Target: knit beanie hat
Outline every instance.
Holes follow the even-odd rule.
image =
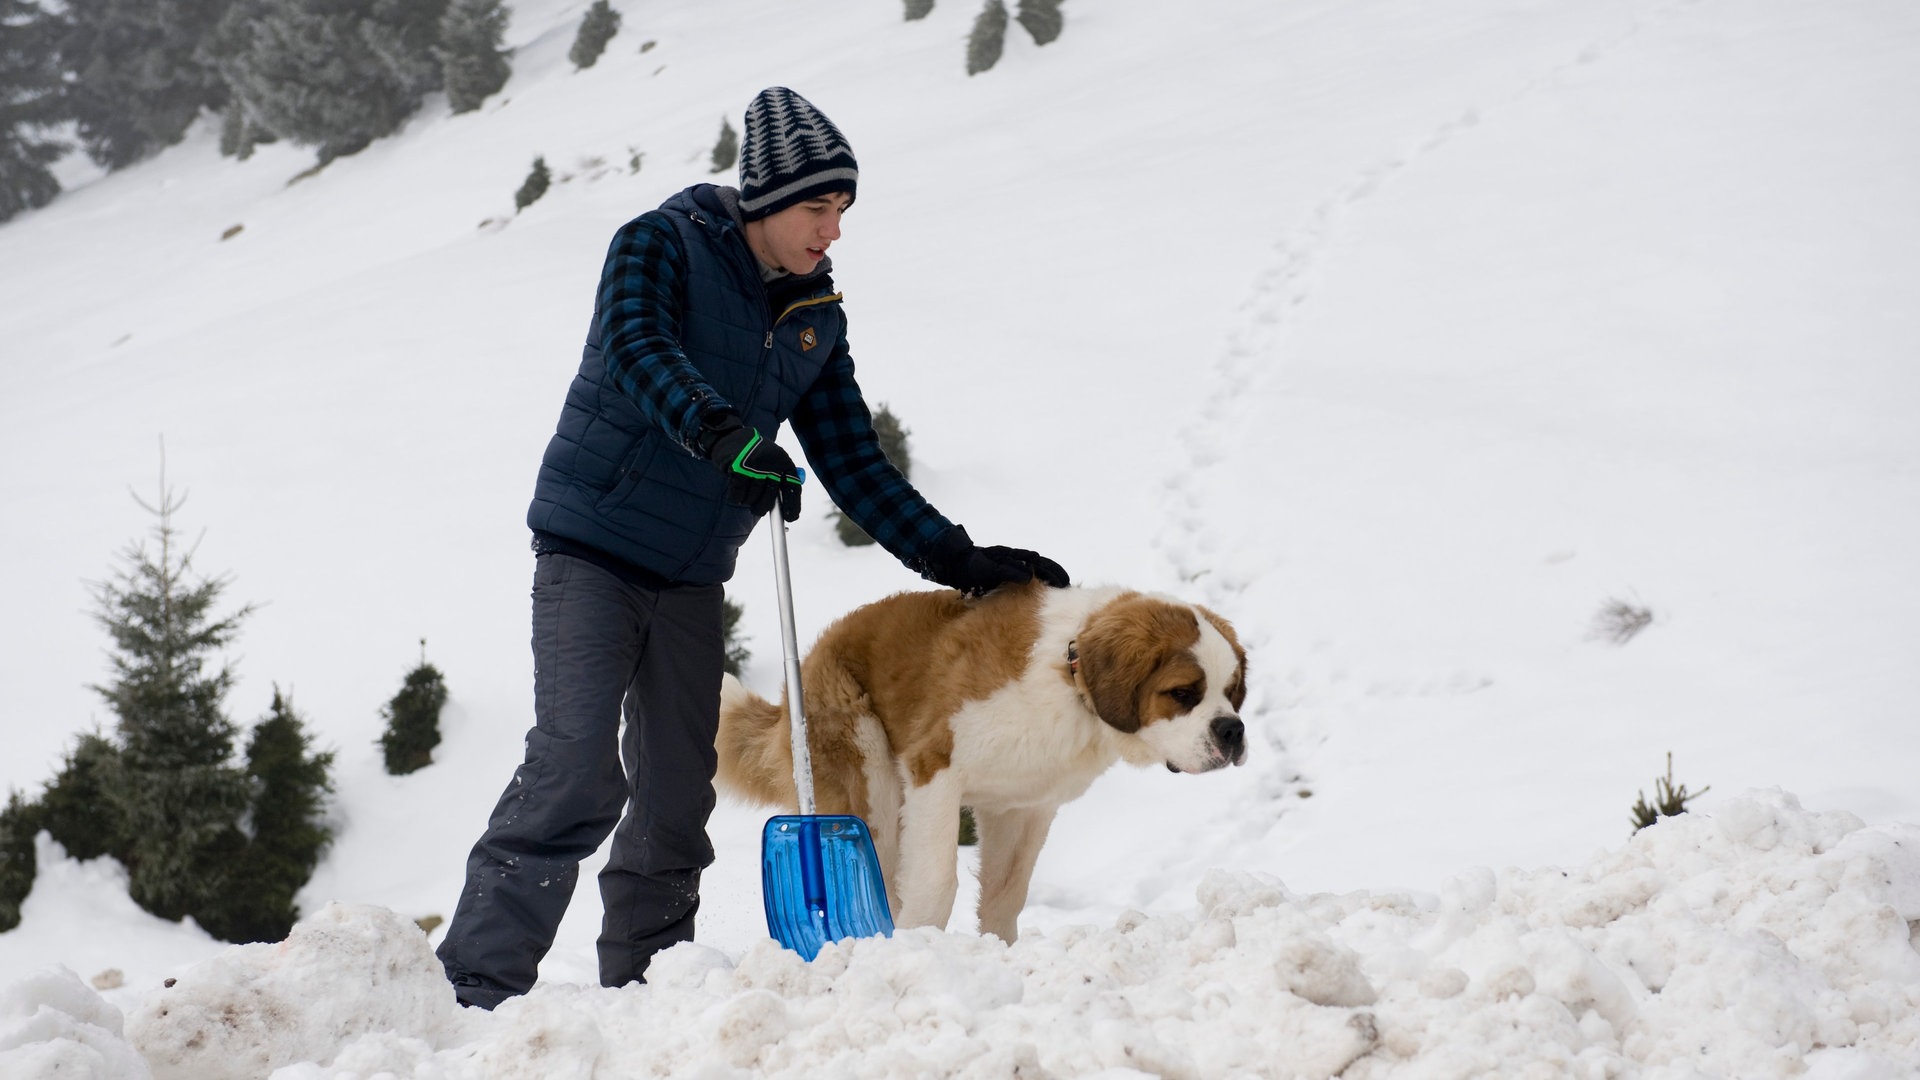
[[[769,87],[758,94],[746,110],[740,168],[740,211],[747,222],[760,219],[810,198],[834,192],[856,193],[857,164],[850,146],[835,125],[802,96],[784,87]]]

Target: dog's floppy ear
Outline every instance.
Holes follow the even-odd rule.
[[[1247,655],[1232,627],[1224,618],[1204,606],[1196,605],[1198,609],[1226,640],[1235,654],[1236,666],[1232,683],[1227,689],[1228,700],[1237,712],[1243,706],[1247,691],[1246,680]]]
[[[1091,616],[1077,637],[1081,674],[1099,719],[1120,731],[1133,734],[1141,729],[1144,685],[1165,660],[1168,648],[1192,641],[1198,629],[1191,612],[1131,592],[1116,599]]]

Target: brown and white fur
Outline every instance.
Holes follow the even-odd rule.
[[[818,813],[860,815],[870,826],[898,926],[946,926],[956,895],[957,825],[961,806],[972,807],[979,836],[979,929],[1013,942],[1036,860],[1056,812],[1119,760],[1194,774],[1245,762],[1247,747],[1238,711],[1245,698],[1245,654],[1228,622],[1201,606],[1118,588],[1050,588],[1006,586],[978,600],[950,591],[901,593],[859,608],[828,627],[803,661],[802,681]],[[722,688],[718,780],[722,790],[749,801],[790,808],[797,806],[786,708],[755,695],[729,676]]]

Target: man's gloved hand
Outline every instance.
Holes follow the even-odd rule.
[[[1030,550],[998,546],[979,547],[973,543],[963,527],[957,525],[941,536],[926,560],[925,577],[973,596],[981,596],[1000,585],[1024,583],[1036,578],[1050,587],[1067,587],[1070,583],[1068,575],[1060,565]]]
[[[732,503],[750,508],[756,516],[766,515],[779,503],[784,521],[793,522],[800,514],[802,484],[796,467],[790,456],[775,443],[762,437],[756,430],[745,426],[736,416],[729,413],[709,423],[700,441],[708,459],[725,473],[727,480],[726,498]]]

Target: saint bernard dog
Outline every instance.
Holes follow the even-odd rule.
[[[1195,774],[1245,762],[1248,749],[1239,710],[1246,695],[1245,654],[1230,624],[1202,606],[1120,588],[1050,588],[1033,584],[1003,587],[976,600],[950,590],[901,593],[862,607],[829,625],[804,660],[802,676],[818,813],[860,815],[870,826],[897,925],[945,927],[955,902],[959,813],[970,806],[977,824],[980,862],[979,928],[1012,943],[1037,858],[1056,812],[1117,761]],[[717,782],[722,790],[746,801],[792,809],[797,805],[786,707],[756,696],[730,675],[723,681]]]

